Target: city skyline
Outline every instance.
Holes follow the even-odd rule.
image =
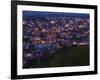
[[[43,67],[47,67],[71,66],[88,65],[89,65],[89,40],[90,42],[89,35],[90,34],[89,27],[90,24],[89,19],[89,14],[77,13],[65,13],[49,12],[45,12],[23,11],[23,68],[34,68]],[[81,57],[80,62],[78,64],[77,61],[77,57],[79,58]],[[81,50],[82,55],[77,51],[80,50]],[[85,58],[82,57],[84,55]],[[81,56],[77,56],[78,55],[79,55]],[[70,58],[69,56],[70,54]],[[59,64],[58,62],[59,60]]]

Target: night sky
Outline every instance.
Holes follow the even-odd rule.
[[[42,12],[38,11],[23,11],[23,17],[31,17],[32,16],[36,17],[39,16],[37,17],[42,16],[55,17],[76,17],[85,18],[89,18],[89,14],[84,14],[86,13],[82,14],[84,13],[69,13],[55,12],[44,12],[40,11]]]

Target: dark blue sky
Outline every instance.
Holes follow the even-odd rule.
[[[35,16],[33,17],[42,16],[56,17],[66,17],[64,16],[69,17],[76,17],[89,18],[89,14],[77,13],[69,13],[55,12],[44,12],[40,11],[42,12],[38,11],[23,11],[23,16],[26,17]]]

